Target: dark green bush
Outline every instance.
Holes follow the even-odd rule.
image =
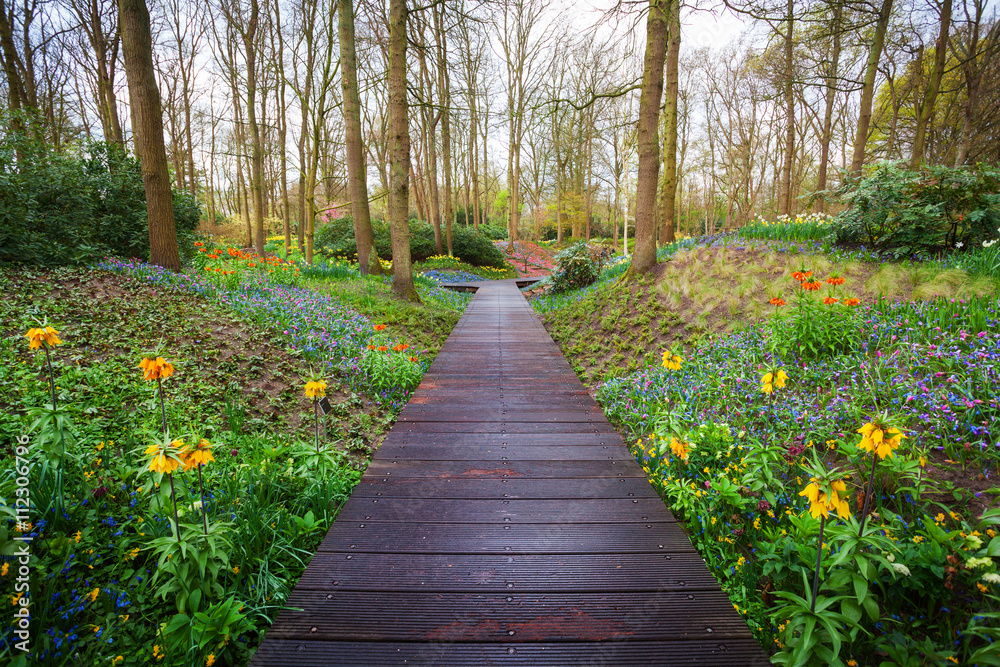
[[[507,266],[505,257],[493,244],[490,239],[471,228],[453,226],[453,251],[456,257],[471,265],[503,268]],[[314,246],[325,255],[355,259],[357,251],[351,218],[347,217],[332,220],[317,230],[314,239]],[[410,220],[410,237],[411,257],[413,261],[422,261],[436,254],[433,226],[423,221]],[[391,259],[391,243],[388,223],[383,220],[372,220],[376,249],[382,259]]]
[[[591,256],[587,243],[581,241],[567,248],[556,255],[557,269],[552,278],[554,292],[562,292],[581,288],[594,283],[597,279],[599,271]]]
[[[148,225],[143,182],[139,163],[118,146],[95,142],[57,152],[50,146],[21,134],[6,132],[0,139],[0,264],[68,265],[85,264],[107,255],[149,259]],[[182,246],[190,246],[201,213],[197,201],[188,194],[174,192],[174,206],[179,240]]]
[[[837,194],[851,206],[833,220],[833,234],[838,243],[863,244],[882,250],[896,257],[915,255],[924,256],[949,248],[969,247],[995,237],[1000,220],[1000,169],[982,165],[958,168],[935,166],[912,170],[898,164],[882,163],[862,180],[848,182]]]

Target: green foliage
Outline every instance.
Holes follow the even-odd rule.
[[[982,165],[956,168],[932,165],[914,171],[898,164],[882,163],[863,179],[846,183],[837,194],[851,206],[835,218],[833,225],[836,241],[840,243],[865,244],[883,250],[896,257],[916,255],[924,256],[948,248],[976,245],[993,238],[1000,223],[1000,168]]]
[[[496,249],[489,237],[463,226],[453,225],[452,231],[454,255],[468,264],[476,266],[488,266],[504,269],[507,265],[503,253]],[[314,239],[314,246],[324,254],[339,258],[356,259],[357,249],[351,219],[347,217],[332,220],[318,229]],[[433,226],[423,221],[410,220],[410,245],[412,262],[422,261],[436,255]],[[392,256],[391,241],[388,222],[374,219],[372,223],[375,237],[375,246],[380,258],[387,260]]]
[[[773,353],[780,357],[795,354],[804,358],[815,358],[849,352],[856,348],[859,338],[859,321],[855,309],[840,302],[829,304],[822,304],[818,297],[808,292],[798,291],[793,298],[793,305],[790,310],[778,311],[771,321],[770,345]]]
[[[598,277],[598,269],[591,257],[587,244],[581,241],[560,252],[555,256],[558,266],[557,270],[553,275],[553,292],[564,292],[585,287],[594,283]]]
[[[142,175],[138,161],[116,145],[94,142],[58,152],[49,145],[21,134],[7,132],[0,135],[0,264],[67,265],[85,264],[106,255],[149,259],[148,224]],[[174,208],[179,240],[188,253],[201,212],[197,203],[188,193],[174,193]]]

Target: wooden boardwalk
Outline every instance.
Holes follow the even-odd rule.
[[[512,282],[484,282],[352,494],[250,664],[255,665],[682,665],[766,665],[768,659],[623,444]]]

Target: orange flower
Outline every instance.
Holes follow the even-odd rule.
[[[144,358],[138,366],[143,372],[143,380],[153,380],[162,378],[166,378],[173,374],[174,370],[173,366],[161,357],[157,357],[156,359]]]
[[[376,348],[376,346],[372,344],[369,344],[367,347],[368,350],[375,350]]]
[[[43,328],[30,328],[25,336],[29,341],[29,349],[37,349],[43,346],[48,347],[54,347],[63,343],[58,337],[58,331],[49,325]]]
[[[198,443],[182,451],[181,456],[184,472],[196,466],[205,465],[210,462],[215,461],[211,451],[213,446],[208,440],[202,438]]]
[[[839,300],[838,298],[832,297],[826,297],[823,301],[823,303],[827,305],[831,305],[838,302]]]
[[[194,246],[198,247],[202,247],[204,244],[201,242],[196,242],[195,241]]]
[[[811,291],[819,290],[822,284],[818,281],[812,281],[810,282],[802,282],[802,287],[804,290]]]
[[[778,297],[777,297],[770,299],[769,303],[774,306],[778,307],[786,305],[786,302],[782,299]]]
[[[844,278],[834,274],[826,280],[827,283],[834,286],[843,284],[846,280]]]
[[[374,331],[380,331],[384,330],[387,326],[388,325],[382,324],[378,324],[374,325]]]
[[[405,344],[398,344],[393,347],[393,350],[397,352],[401,352],[409,348],[409,345]]]
[[[256,263],[252,262],[249,262],[247,266],[252,268],[256,266]]]
[[[418,360],[419,359],[415,356],[410,356],[409,359],[410,362],[417,362]]]
[[[386,352],[388,349],[388,347],[384,345],[380,346],[377,347],[378,351],[382,352]]]
[[[793,278],[802,282],[811,277],[813,272],[809,270],[798,270],[800,271],[793,272],[792,275]]]
[[[856,306],[860,304],[861,303],[860,299],[856,298],[850,298],[844,300],[844,304],[848,306]]]

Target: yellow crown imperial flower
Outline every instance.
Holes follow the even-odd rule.
[[[846,519],[850,517],[850,507],[847,499],[846,484],[841,480],[835,480],[829,484],[829,493],[820,486],[820,480],[816,477],[812,477],[809,484],[798,495],[806,497],[810,502],[809,511],[813,518],[828,517],[831,511],[835,511],[841,518]]]
[[[151,456],[149,468],[150,471],[163,474],[171,474],[181,466],[183,458],[186,454],[187,450],[182,439],[173,440],[166,448],[159,444],[150,445],[145,451],[146,455]]]
[[[662,354],[662,366],[670,370],[679,370],[684,360],[684,358],[669,351],[668,351]]]
[[[41,348],[44,345],[50,348],[62,344],[62,342],[58,337],[58,331],[49,325],[43,328],[30,328],[25,336],[29,341],[29,348],[33,350]]]
[[[674,455],[686,462],[689,456],[690,448],[686,442],[679,440],[674,436],[669,444],[670,448]]]
[[[774,386],[774,374],[771,372],[767,372],[761,379],[761,392],[765,394],[769,395],[773,392]]]
[[[307,398],[314,399],[325,396],[327,385],[325,381],[321,380],[319,381],[311,381],[306,383],[304,393]]]
[[[901,439],[906,437],[898,428],[887,428],[876,422],[868,422],[856,431],[863,436],[859,446],[863,450],[875,453],[881,459],[892,456],[893,452],[901,443]]]
[[[197,466],[201,466],[215,461],[212,451],[213,445],[207,440],[203,438],[190,448],[185,450],[185,454],[183,457],[183,463],[185,471]]]
[[[140,362],[138,366],[143,372],[143,380],[153,380],[170,377],[174,371],[174,367],[162,357],[156,357],[155,359],[145,358]]]
[[[779,369],[774,377],[774,386],[779,389],[784,388],[785,384],[788,379],[788,376],[783,369]]]

